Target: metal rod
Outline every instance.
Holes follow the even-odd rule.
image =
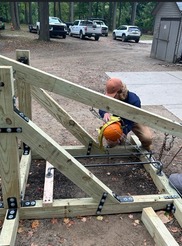
[[[150,155],[154,154],[150,152],[145,153],[141,153],[137,152],[136,153],[120,154],[101,154],[95,155],[97,154],[93,155],[87,155],[75,156],[73,157],[78,159],[85,158],[96,158],[111,157],[121,157],[119,156],[123,157],[134,156],[146,155]]]
[[[139,165],[146,164],[154,164],[154,163],[158,164],[161,162],[157,161],[154,161],[150,162],[131,162],[119,163],[105,164],[107,163],[101,164],[87,164],[83,166],[88,167],[96,167],[109,166],[113,166],[128,165],[136,165],[141,164]]]

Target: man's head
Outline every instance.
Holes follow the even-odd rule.
[[[125,100],[127,96],[127,93],[128,91],[126,86],[120,79],[116,78],[110,78],[106,83],[106,95],[120,100]]]

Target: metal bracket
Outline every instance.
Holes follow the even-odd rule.
[[[26,57],[22,57],[24,56],[20,57],[19,56],[18,61],[24,64],[27,64],[28,66],[28,58]]]
[[[87,155],[90,155],[92,146],[92,141],[90,141],[88,147],[87,151]]]
[[[22,199],[21,204],[22,207],[26,207],[35,206],[36,205],[36,201],[35,200],[31,201],[26,200],[28,201],[23,201]]]
[[[120,202],[134,202],[134,201],[133,197],[129,196],[119,196],[114,193],[113,192],[113,196]]]
[[[28,117],[23,114],[25,113],[23,113],[18,109],[14,106],[14,111],[22,118],[27,122],[29,122],[29,118]]]
[[[166,211],[168,212],[172,212],[174,214],[176,210],[176,208],[172,202],[171,204],[167,204],[166,207]]]
[[[28,155],[30,152],[30,147],[24,143],[23,144],[23,155]]]
[[[180,198],[180,196],[175,194],[176,195],[169,195],[163,197],[166,199],[175,199]]]
[[[4,208],[4,205],[2,201],[0,201],[0,208]]]
[[[107,192],[104,192],[101,199],[97,209],[96,214],[100,214],[104,205],[106,199],[108,194]]]
[[[20,127],[11,127],[13,128],[7,127],[9,128],[0,128],[0,133],[21,133],[22,132],[22,128]]]
[[[9,207],[6,219],[9,220],[14,219],[16,217],[17,209],[17,201],[15,197],[11,197],[7,199],[8,203],[8,207]]]

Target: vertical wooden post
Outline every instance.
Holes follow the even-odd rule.
[[[1,83],[0,92],[0,128],[6,130],[4,134],[1,130],[0,135],[1,140],[0,143],[0,173],[2,185],[2,189],[3,197],[4,208],[9,208],[7,198],[16,198],[18,208],[20,205],[20,194],[19,171],[19,154],[16,133],[11,133],[11,129],[15,127],[20,127],[15,125],[14,116],[13,101],[14,91],[14,86],[13,71],[11,67],[0,66],[0,85]]]
[[[25,82],[23,77],[20,79],[16,80],[17,89],[17,93],[19,110],[24,113],[24,115],[28,117],[30,119],[32,119],[32,103],[31,88],[30,84],[29,84]],[[31,163],[31,150],[28,155],[23,155],[21,156],[20,167],[20,174],[21,178],[20,180],[22,200],[24,197],[25,190],[26,188],[26,184],[28,179],[28,175]],[[28,50],[21,50],[17,49],[16,52],[16,60],[25,64],[30,65],[30,51]],[[24,148],[23,143],[22,143],[21,147]]]
[[[22,80],[18,79],[17,83],[16,81],[17,87],[18,98],[19,106],[19,110],[25,114],[29,119],[32,119],[32,115],[31,100],[31,91],[30,84],[24,82],[23,77]],[[17,48],[16,53],[16,60],[25,64],[30,65],[30,51],[28,50],[18,50]]]

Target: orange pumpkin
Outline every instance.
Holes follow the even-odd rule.
[[[123,133],[121,126],[121,123],[120,122],[116,122],[112,124],[107,126],[104,131],[103,133],[103,137],[104,136],[106,140],[115,141],[119,140],[121,137]]]

